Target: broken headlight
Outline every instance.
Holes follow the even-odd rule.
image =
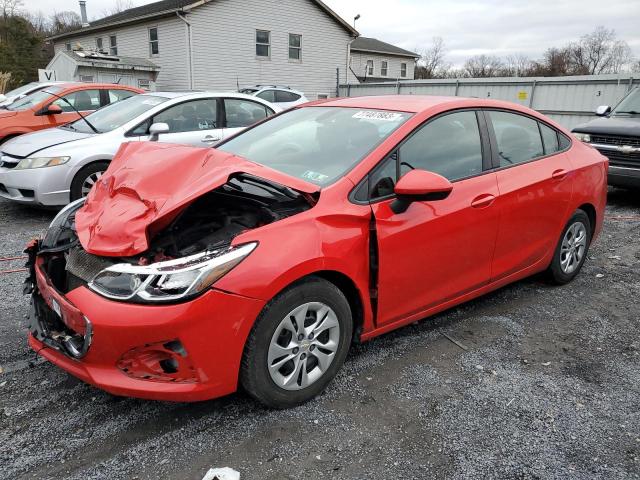
[[[179,300],[196,295],[206,289],[236,266],[255,249],[258,244],[254,242],[224,249],[206,252],[174,260],[158,262],[147,266],[134,265],[125,263],[113,265],[98,273],[89,284],[89,288],[106,297],[118,300],[129,300],[145,302],[158,302]]]

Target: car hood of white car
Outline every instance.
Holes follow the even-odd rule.
[[[51,128],[42,131],[21,135],[8,141],[0,146],[1,151],[14,157],[25,158],[34,154],[41,150],[57,145],[84,139],[93,135],[89,133],[82,133],[63,128]]]

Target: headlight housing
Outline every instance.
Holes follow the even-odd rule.
[[[254,242],[232,247],[209,251],[178,259],[160,262],[145,266],[122,263],[107,268],[96,275],[89,283],[89,288],[103,296],[116,300],[140,302],[165,302],[182,300],[196,295],[208,288],[237,265],[253,251],[258,244]]]
[[[25,169],[30,169],[48,167],[65,164],[70,160],[70,156],[58,156],[54,157],[30,157],[22,159],[16,166],[14,169],[16,170]]]
[[[589,134],[584,133],[574,132],[575,137],[579,140],[583,142],[587,143],[591,142],[591,138]]]

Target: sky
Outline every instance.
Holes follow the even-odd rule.
[[[373,37],[419,53],[431,44],[433,37],[442,37],[446,47],[448,63],[459,67],[469,56],[481,54],[504,56],[512,54],[524,54],[533,59],[539,58],[547,47],[564,45],[595,29],[599,25],[615,29],[618,37],[629,44],[636,59],[640,58],[640,0],[437,0],[323,0],[333,9],[351,24],[356,13],[362,15],[355,25],[361,35]],[[49,14],[55,11],[78,10],[78,0],[23,0],[24,8]],[[97,18],[116,4],[118,0],[86,0],[89,18]],[[135,6],[152,3],[152,0],[132,0]]]

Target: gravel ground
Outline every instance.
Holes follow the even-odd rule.
[[[28,298],[21,296],[22,273],[0,274],[0,428],[0,478],[200,479],[211,466],[229,466],[241,472],[241,479],[298,479],[303,474],[315,478],[358,479],[443,478],[517,478],[628,479],[640,477],[640,193],[611,190],[604,230],[577,280],[565,287],[551,287],[535,276],[460,307],[353,348],[341,373],[320,398],[289,411],[268,411],[241,393],[217,400],[195,404],[163,403],[117,398],[82,383],[46,362],[38,361],[26,345],[24,316]],[[19,253],[25,241],[45,228],[54,213],[21,207],[0,200],[0,257]],[[21,267],[20,262],[1,262],[0,270]],[[464,349],[451,342],[446,335],[460,343]]]

